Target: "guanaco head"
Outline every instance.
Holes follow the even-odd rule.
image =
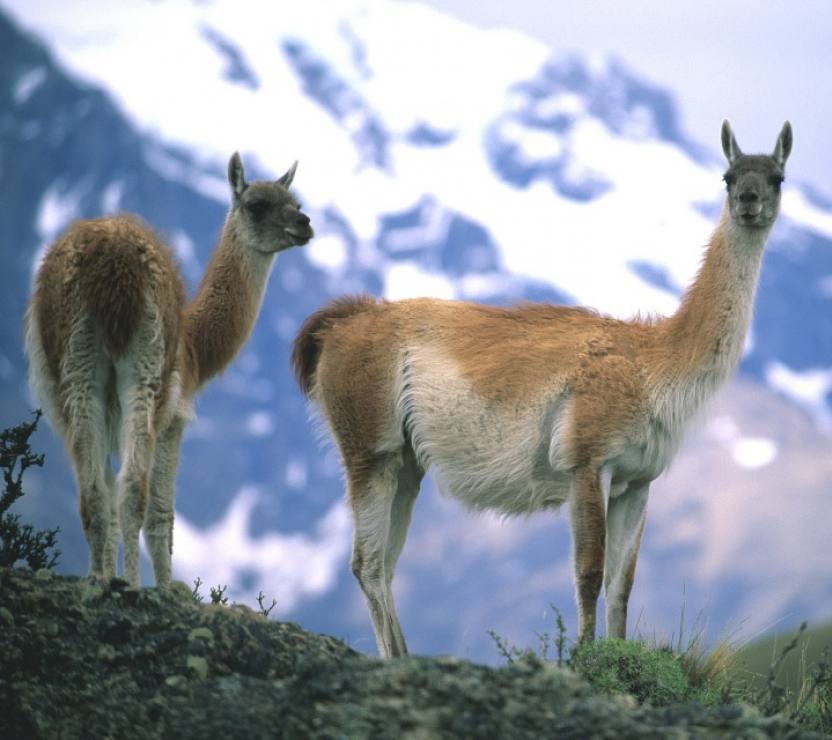
[[[777,216],[779,209],[781,185],[784,179],[784,167],[792,147],[792,130],[789,121],[784,122],[772,155],[744,155],[740,149],[729,124],[725,119],[721,131],[722,145],[729,167],[723,178],[727,186],[730,214],[734,222],[751,228],[765,228],[771,226]]]
[[[305,245],[314,235],[308,216],[302,212],[300,204],[289,191],[297,166],[297,161],[277,181],[264,181],[246,182],[242,163],[239,153],[235,152],[230,159],[228,167],[228,177],[233,197],[231,220],[238,233],[246,243],[259,252],[270,254],[298,245]]]

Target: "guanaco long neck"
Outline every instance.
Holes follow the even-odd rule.
[[[230,216],[194,299],[186,308],[184,324],[186,343],[185,350],[186,376],[190,382],[186,382],[186,394],[190,395],[231,362],[250,335],[260,310],[268,278],[274,262],[274,254],[264,254],[248,248],[242,243]]]
[[[696,279],[686,292],[676,313],[663,323],[659,352],[654,402],[659,417],[669,430],[681,430],[684,424],[727,378],[739,362],[751,319],[754,299],[765,245],[771,228],[753,229],[736,224],[729,217],[727,203],[719,223],[712,237]]]

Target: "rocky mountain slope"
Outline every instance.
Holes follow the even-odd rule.
[[[292,623],[274,622],[242,605],[197,605],[188,587],[178,582],[170,592],[128,588],[121,580],[102,586],[42,571],[0,569],[0,738],[176,737],[271,738],[602,738],[810,738],[819,736],[798,729],[780,717],[762,718],[752,709],[736,705],[704,710],[701,706],[637,707],[631,699],[600,697],[570,671],[536,659],[496,669],[453,658],[413,658],[384,662],[357,653],[336,639],[307,632]]]

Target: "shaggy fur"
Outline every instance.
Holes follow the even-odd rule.
[[[727,203],[699,272],[674,316],[653,321],[612,319],[586,309],[532,304],[506,309],[459,302],[424,299],[377,303],[366,298],[344,298],[312,315],[297,336],[292,360],[302,389],[318,404],[342,453],[356,526],[353,569],[367,598],[381,654],[387,657],[407,652],[389,588],[424,470],[433,468],[442,489],[471,508],[518,515],[569,504],[573,536],[576,585],[582,640],[594,637],[597,601],[602,583],[606,587],[608,635],[625,637],[627,608],[644,521],[649,484],[668,466],[689,420],[738,363],[749,321],[764,246],[777,214],[783,167],[791,147],[791,128],[785,124],[773,156],[742,156],[726,121],[722,134],[729,163]]]
[[[308,218],[288,191],[295,167],[278,181],[246,184],[240,158],[235,153],[228,164],[233,203],[211,263],[192,303],[186,308],[182,281],[170,250],[138,218],[127,215],[76,222],[50,248],[36,276],[34,292],[26,315],[26,345],[32,385],[54,427],[64,438],[78,481],[81,517],[90,551],[90,575],[107,579],[115,576],[119,528],[124,542],[125,577],[132,585],[139,585],[139,531],[143,526],[158,586],[170,581],[175,478],[183,429],[191,414],[191,397],[209,379],[229,364],[247,338],[256,320],[276,251],[307,242],[312,236]],[[109,456],[118,454],[121,464],[116,482]]]

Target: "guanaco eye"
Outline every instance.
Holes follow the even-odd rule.
[[[257,199],[246,202],[245,207],[254,219],[260,219],[265,215],[269,208],[269,204],[266,200],[260,199]]]
[[[722,179],[726,184],[726,186],[730,188],[731,186],[735,184],[736,180],[735,176],[729,174],[725,174]]]
[[[776,175],[769,178],[769,184],[776,188],[780,187],[784,180],[783,176]]]

